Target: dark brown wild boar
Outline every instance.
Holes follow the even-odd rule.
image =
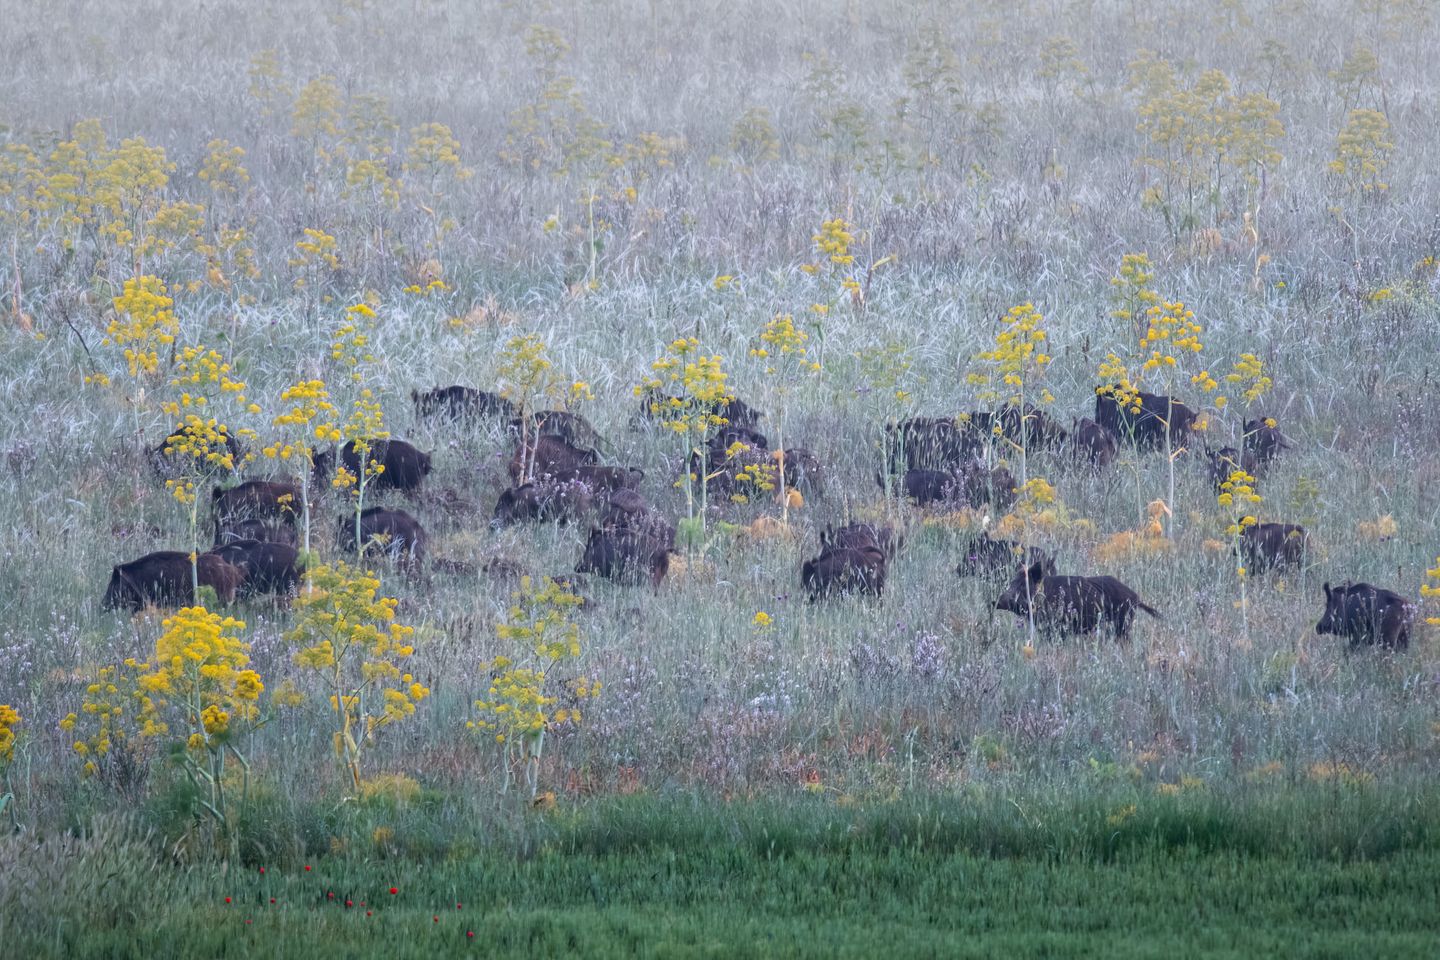
[[[572,474],[583,466],[596,465],[600,458],[596,450],[576,448],[561,438],[552,436],[541,436],[532,440],[531,445],[518,448],[509,463],[508,468],[512,480],[519,484],[525,478],[534,479]]]
[[[989,577],[997,575],[1009,575],[1019,566],[1027,567],[1036,563],[1041,564],[1047,577],[1055,574],[1055,566],[1053,558],[1041,548],[1021,544],[1006,540],[993,540],[985,531],[968,542],[962,550],[962,555],[956,571],[959,577]]]
[[[786,488],[799,490],[807,499],[818,500],[823,498],[825,488],[823,468],[818,458],[809,449],[794,447],[775,452],[771,456],[783,464],[783,474]]]
[[[864,547],[858,549],[840,548],[827,551],[802,565],[801,582],[808,592],[810,601],[837,594],[856,592],[878,596],[883,592],[886,576],[886,557],[878,547]]]
[[[1251,571],[1258,573],[1268,570],[1302,565],[1308,546],[1307,533],[1301,525],[1278,523],[1257,523],[1242,530],[1240,534],[1240,549],[1243,562]]]
[[[887,560],[893,559],[904,544],[904,536],[890,525],[853,522],[833,530],[829,524],[820,532],[820,546],[823,553],[841,549],[859,549],[874,548],[880,550]]]
[[[214,545],[218,547],[241,540],[251,540],[297,546],[299,541],[299,535],[294,525],[280,521],[252,518],[225,521],[217,517],[215,523],[215,534]]]
[[[1097,469],[1109,466],[1118,455],[1118,439],[1110,429],[1089,418],[1081,418],[1074,425],[1070,435],[1069,453],[1072,459]]]
[[[225,524],[247,519],[271,519],[294,523],[302,507],[300,487],[296,483],[259,480],[252,480],[227,489],[216,487],[212,490],[212,509],[218,523]]]
[[[472,420],[484,418],[491,418],[509,421],[518,415],[514,406],[507,398],[498,394],[462,386],[436,387],[424,393],[412,389],[411,396],[419,418],[444,417],[456,420]]]
[[[1115,434],[1120,441],[1132,444],[1143,450],[1165,449],[1168,429],[1171,450],[1185,447],[1198,415],[1177,398],[1137,391],[1132,400],[1122,405],[1116,399],[1118,386],[1097,388],[1095,421]]]
[[[195,603],[190,554],[182,551],[157,551],[130,562],[115,566],[102,602],[102,609],[126,609],[137,611],[147,605],[173,607]],[[237,590],[244,579],[244,572],[219,557],[208,553],[198,555],[196,564],[199,586],[212,588],[221,602],[233,603]]]
[[[1405,598],[1395,592],[1365,583],[1343,583],[1332,589],[1328,581],[1323,587],[1326,599],[1326,608],[1315,629],[1317,635],[1331,634],[1348,638],[1351,651],[1361,646],[1381,645],[1395,649],[1406,649],[1409,643],[1409,633],[1414,617],[1414,608]]]
[[[908,470],[921,469],[946,471],[957,468],[980,454],[983,448],[983,441],[978,432],[961,418],[914,417],[897,423],[887,424],[885,443],[887,471],[892,475],[901,475]]]
[[[208,554],[219,557],[242,571],[244,578],[237,594],[243,598],[260,594],[270,594],[283,598],[294,594],[304,567],[298,562],[298,551],[293,547],[278,543],[249,540],[239,540],[212,549]]]
[[[634,585],[648,580],[652,587],[658,587],[668,572],[671,545],[641,530],[622,528],[592,528],[580,561],[574,570],[580,574],[596,574],[616,582]]]
[[[1242,446],[1245,451],[1254,455],[1256,462],[1261,465],[1269,464],[1283,451],[1291,448],[1289,440],[1282,434],[1273,418],[1258,417],[1246,420],[1243,426]]]
[[[1235,471],[1241,470],[1257,480],[1262,468],[1254,453],[1248,450],[1242,452],[1233,447],[1226,446],[1216,450],[1207,450],[1207,473],[1216,492],[1221,492],[1223,484],[1227,482]]]
[[[371,463],[384,469],[370,473],[367,488],[377,491],[391,489],[408,494],[417,494],[424,479],[432,470],[431,454],[420,451],[408,442],[395,439],[380,439],[371,442],[365,461],[365,470],[372,471]],[[334,449],[317,454],[314,459],[316,482],[323,489],[328,483],[336,461]],[[358,478],[361,470],[361,459],[357,452],[355,440],[345,444],[340,453],[340,460],[346,471]]]
[[[538,437],[556,437],[569,445],[578,448],[598,448],[606,446],[604,439],[585,417],[567,411],[545,410],[533,412],[523,420],[518,417],[511,420],[509,430],[522,442],[531,443]]]
[[[358,539],[356,517],[352,512],[339,516],[337,541],[339,548],[357,554],[367,554],[375,550],[387,555],[406,571],[417,572],[424,561],[428,540],[425,530],[415,518],[403,510],[381,507],[363,509],[359,519]]]
[[[491,527],[496,528],[522,522],[545,522],[566,523],[577,520],[590,511],[593,499],[589,489],[578,481],[561,482],[545,481],[526,483],[503,491],[498,499],[492,515]]]
[[[1028,403],[1023,405],[1007,404],[997,412],[977,411],[969,414],[968,427],[979,444],[995,439],[1002,439],[1017,447],[1023,444],[1030,451],[1062,446],[1068,439],[1068,431],[1043,410]]]
[[[1128,640],[1131,623],[1137,609],[1159,618],[1159,612],[1142,602],[1136,592],[1115,578],[1107,576],[1085,577],[1047,574],[1042,563],[1033,563],[1017,573],[996,604],[997,609],[1008,611],[1023,617],[1033,614],[1036,629],[1051,637],[1094,633],[1102,622],[1112,629],[1117,640]]]

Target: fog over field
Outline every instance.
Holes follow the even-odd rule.
[[[423,924],[470,882],[433,871],[500,848],[522,912],[492,950],[566,950],[565,923],[525,940],[546,893],[525,859],[542,849],[603,858],[608,850],[761,848],[772,827],[811,854],[919,809],[940,825],[864,848],[881,859],[923,838],[972,856],[1107,857],[1192,843],[1257,856],[1421,857],[1440,851],[1440,646],[1440,291],[1440,10],[1425,0],[798,2],[23,2],[0,7],[0,809],[18,878],[59,858],[77,878],[122,848],[145,864],[126,883],[155,890],[136,918],[229,895],[232,867],[369,877],[376,862],[435,886],[436,902],[405,902]],[[105,894],[76,880],[43,904],[0,876],[0,930],[82,956],[149,949],[116,920],[93,942],[49,920]],[[653,917],[614,918],[602,951],[717,946],[681,924],[657,947]],[[734,939],[800,954],[815,948],[745,928]],[[211,557],[205,552],[242,536],[283,547]],[[411,940],[393,923],[391,946],[449,951],[467,942]],[[1360,924],[1408,936],[1416,918],[1385,914]],[[1106,587],[1063,577],[1113,577],[1154,615]],[[576,860],[568,884],[613,889]],[[847,552],[822,535],[865,523]],[[834,934],[858,952],[877,928]],[[289,485],[216,495],[254,479]],[[1019,938],[1013,951],[1075,948]],[[423,397],[453,384],[481,394]]]

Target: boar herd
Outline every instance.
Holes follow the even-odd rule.
[[[677,529],[640,494],[646,475],[638,468],[604,463],[605,439],[578,413],[553,410],[526,413],[499,394],[458,385],[410,393],[418,417],[462,424],[493,420],[506,426],[514,444],[507,466],[511,483],[498,497],[490,518],[493,529],[527,523],[590,524],[576,572],[633,585],[659,586],[673,566]],[[1017,499],[1016,479],[995,463],[997,448],[1053,451],[1079,468],[1100,471],[1114,462],[1122,446],[1176,454],[1193,442],[1197,413],[1175,397],[1097,389],[1094,415],[1063,424],[1039,408],[1024,404],[948,417],[914,417],[885,426],[880,489],[924,508],[986,508],[994,514],[1007,512]],[[114,567],[103,605],[128,610],[190,602],[196,585],[210,587],[223,603],[264,595],[285,601],[304,575],[297,534],[302,488],[296,481],[256,480],[212,491],[214,543],[192,566],[189,552],[159,551]],[[955,574],[1004,585],[993,607],[1025,619],[1043,636],[1108,634],[1127,640],[1136,614],[1162,615],[1115,577],[1059,574],[1054,559],[1039,547],[990,538],[983,532],[964,546]],[[729,495],[763,470],[810,499],[825,496],[822,458],[804,446],[773,450],[760,428],[761,412],[734,398],[717,412],[726,422],[688,462],[690,472],[706,477],[714,494]],[[905,536],[892,526],[854,522],[821,531],[819,555],[802,563],[799,579],[811,602],[851,592],[879,597]],[[1407,647],[1415,610],[1401,595],[1363,582],[1324,587],[1325,611],[1314,631],[1346,638],[1351,646]],[[339,466],[354,476],[371,467],[366,488],[416,496],[431,471],[431,456],[403,440],[375,441],[363,464],[353,442],[314,455],[313,483],[322,490]],[[350,553],[384,552],[400,569],[417,574],[426,561],[427,533],[419,521],[404,509],[378,506],[338,516],[335,544]],[[1209,477],[1217,491],[1237,468],[1257,477],[1292,444],[1271,419],[1246,420],[1241,447],[1202,448]],[[1245,527],[1238,540],[1239,561],[1255,574],[1304,565],[1308,532],[1297,524],[1266,522]],[[653,393],[642,398],[640,417],[661,418],[684,401]],[[170,437],[149,453],[162,478],[173,475]],[[238,459],[238,442],[225,438]]]

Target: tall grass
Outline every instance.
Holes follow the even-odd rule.
[[[52,148],[81,117],[100,117],[112,142],[143,135],[177,163],[165,196],[194,199],[251,234],[260,276],[186,291],[197,264],[180,256],[151,262],[175,283],[183,342],[222,343],[270,422],[281,388],[302,376],[335,376],[325,345],[344,308],[372,293],[379,302],[373,375],[389,431],[436,455],[424,495],[404,505],[428,527],[434,556],[460,563],[415,581],[385,569],[384,588],[417,631],[416,676],[434,692],[414,721],[372,751],[374,770],[414,777],[427,792],[423,814],[392,823],[337,814],[323,704],[292,712],[249,742],[260,819],[246,823],[243,856],[312,853],[335,839],[369,851],[380,826],[422,849],[501,793],[501,753],[465,731],[513,584],[483,571],[497,557],[539,576],[574,569],[584,526],[489,530],[508,455],[503,429],[417,422],[408,392],[453,382],[493,388],[504,343],[520,333],[543,337],[558,376],[589,382],[598,399],[586,409],[620,462],[645,469],[645,494],[671,518],[685,512],[674,439],[635,418],[634,386],[672,338],[691,335],[724,358],[736,393],[759,404],[771,392],[747,348],[775,313],[804,317],[823,369],[786,393],[784,439],[821,455],[828,493],[790,514],[795,539],[757,539],[742,528],[773,506],[719,504],[709,562],[655,591],[589,583],[583,670],[605,684],[581,727],[552,733],[539,781],[588,826],[552,842],[603,859],[603,822],[721,855],[724,813],[705,813],[694,836],[658,809],[689,797],[778,798],[784,843],[828,845],[838,805],[973,790],[986,817],[886,807],[884,817],[916,818],[915,845],[982,857],[1012,849],[1105,857],[1174,844],[1223,858],[1237,829],[1269,857],[1304,850],[1394,855],[1430,835],[1374,826],[1348,804],[1410,802],[1440,757],[1435,701],[1440,659],[1427,632],[1406,653],[1357,652],[1313,633],[1324,580],[1364,579],[1414,595],[1440,548],[1436,454],[1437,246],[1435,18],[1388,1],[1355,18],[1349,3],[1154,6],[1100,2],[931,4],[918,21],[906,3],[696,4],[214,3],[153,14],[142,0],[112,0],[101,31],[82,6],[19,5],[0,40],[0,143]],[[1304,523],[1314,546],[1306,569],[1252,581],[1243,618],[1233,562],[1206,546],[1224,530],[1197,448],[1177,461],[1170,551],[1097,561],[1096,546],[1135,524],[1135,499],[1169,496],[1165,458],[1130,456],[1099,478],[1032,450],[1025,468],[1053,483],[1076,523],[1035,535],[1067,572],[1118,575],[1164,612],[1125,647],[1087,640],[1025,649],[1026,629],[993,610],[997,585],[957,579],[960,521],[881,502],[874,480],[886,417],[974,409],[965,375],[1011,305],[1033,301],[1046,317],[1054,410],[1063,420],[1091,412],[1098,362],[1134,344],[1108,283],[1125,253],[1143,250],[1156,265],[1155,289],[1195,310],[1216,375],[1244,351],[1260,354],[1277,389],[1262,403],[1296,445],[1261,481],[1261,519]],[[84,783],[58,720],[77,707],[96,664],[148,652],[159,625],[98,610],[112,565],[186,542],[184,524],[143,455],[170,427],[150,395],[83,383],[110,355],[100,343],[122,261],[87,262],[3,219],[0,310],[0,697],[28,718],[10,778],[19,817],[34,832],[86,827],[104,812],[138,804],[166,849],[184,851],[188,806],[161,757],[142,796],[121,798]],[[1154,181],[1125,67],[1149,48],[1189,77],[1210,66],[1278,102],[1287,132],[1259,209],[1228,187],[1181,236],[1141,195]],[[358,196],[290,125],[293,93],[321,74],[335,75],[347,109],[368,93],[386,97],[397,128],[377,141],[397,177],[412,126],[448,123],[474,176],[392,209]],[[666,162],[524,167],[500,159],[516,118],[553,72],[574,78],[588,117],[617,149],[650,131],[683,140]],[[825,522],[884,516],[909,532],[882,600],[806,604],[797,574]],[[1327,171],[1346,111],[1362,101],[1387,110],[1395,144],[1383,196],[1358,197]],[[1316,791],[1349,811],[1329,829],[1260,797],[1256,811],[1165,819],[1167,798],[1217,791],[1241,805],[1256,782]],[[829,266],[812,275],[815,231],[837,215],[856,225],[858,264],[896,257],[851,297]],[[291,672],[287,611],[256,604],[245,611],[254,664],[271,687]],[[196,174],[214,138],[243,146],[251,183],[235,198],[218,202]],[[307,226],[336,235],[342,263],[322,284],[296,288],[295,244]],[[758,105],[774,119],[775,158],[755,159],[731,138],[734,122]],[[900,345],[911,402],[893,400],[856,355]],[[1087,73],[1063,81],[1041,76],[1041,40],[1070,36]],[[248,91],[257,55],[271,48],[288,96],[272,104]],[[532,22],[557,31],[571,48],[551,64],[525,53]],[[1106,800],[1038,815],[1030,803],[1074,786]],[[1335,77],[1361,46],[1379,59],[1357,94]],[[1213,446],[1237,440],[1242,410],[1211,411]],[[429,297],[405,291],[433,259],[451,289]],[[322,552],[346,504],[331,496],[315,519]],[[587,797],[652,793],[656,804],[616,809]],[[1131,801],[1138,811],[1115,828],[1107,820]]]

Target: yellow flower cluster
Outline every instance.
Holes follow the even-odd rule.
[[[1117,309],[1111,312],[1113,317],[1128,321],[1134,321],[1143,316],[1150,306],[1159,303],[1159,296],[1148,286],[1154,276],[1148,254],[1124,254],[1118,275],[1111,278],[1110,283],[1115,290],[1118,302]]]
[[[335,719],[332,741],[353,784],[358,788],[364,748],[380,728],[412,715],[416,704],[430,695],[430,690],[401,669],[401,664],[413,655],[414,628],[395,622],[396,598],[377,596],[381,584],[372,574],[356,572],[341,562],[331,566],[320,565],[308,571],[309,587],[294,600],[295,626],[285,636],[300,647],[293,658],[297,666],[318,676],[326,686]]]
[[[1432,600],[1440,600],[1440,557],[1436,557],[1436,567],[1426,570],[1427,582],[1421,586],[1420,592],[1422,597]],[[1426,623],[1433,625],[1440,625],[1440,615],[1426,617]]]
[[[164,633],[157,639],[152,669],[138,676],[138,686],[151,696],[156,710],[172,707],[179,712],[183,726],[188,732],[187,744],[196,749],[216,750],[223,744],[233,718],[252,722],[258,714],[257,700],[264,687],[257,672],[249,668],[249,646],[234,633],[245,628],[243,622],[206,611],[204,607],[183,608],[163,622]]]
[[[750,491],[760,495],[774,490],[778,479],[778,466],[768,463],[757,463],[751,462],[743,465],[734,475],[737,491],[731,495],[732,501],[740,504],[747,503],[752,499]],[[732,457],[750,449],[747,445],[736,443],[727,452]]]
[[[796,372],[819,372],[820,364],[809,359],[806,346],[809,336],[807,332],[797,327],[791,314],[779,314],[763,327],[758,337],[758,344],[750,349],[750,356],[767,361],[766,375],[790,375]]]
[[[1096,388],[1096,394],[1112,397],[1120,407],[1129,409],[1131,413],[1138,414],[1141,409],[1141,401],[1138,388],[1130,379],[1125,362],[1112,351],[1099,366],[1098,375],[1102,384]]]
[[[309,459],[312,453],[311,439],[320,443],[336,443],[344,438],[335,421],[336,409],[329,399],[329,394],[323,380],[298,381],[281,393],[282,403],[289,405],[289,409],[277,416],[273,422],[275,426],[296,428],[297,440],[293,443],[276,442],[265,448],[262,452],[271,459],[288,460],[294,457]]]
[[[193,503],[195,479],[217,472],[236,470],[234,455],[227,442],[229,436],[227,428],[214,417],[203,418],[191,413],[185,415],[184,420],[161,448],[162,455],[168,458],[182,458],[189,466],[183,477],[166,480],[174,498],[183,504]]]
[[[1244,529],[1257,523],[1256,517],[1246,512],[1250,505],[1261,503],[1262,497],[1254,491],[1255,478],[1241,469],[1236,469],[1221,483],[1217,501],[1219,505],[1230,509],[1233,515],[1233,521],[1227,529],[1227,536],[1238,536]]]
[[[505,622],[496,624],[497,638],[517,645],[529,663],[517,663],[508,656],[498,655],[483,667],[492,675],[486,698],[475,701],[478,716],[466,725],[477,732],[493,731],[496,742],[503,744],[518,740],[523,751],[527,742],[540,735],[550,723],[581,722],[579,708],[560,709],[552,714],[548,711],[559,699],[544,690],[552,666],[581,656],[580,629],[570,616],[584,601],[547,577],[538,586],[528,577],[523,577]],[[600,683],[581,676],[569,682],[572,698],[580,700],[599,696]]]
[[[523,407],[527,407],[530,399],[545,392],[550,386],[552,364],[546,355],[546,344],[542,338],[533,333],[510,338],[501,352],[497,372],[499,379],[507,383],[505,395]]]
[[[159,373],[159,348],[172,345],[179,331],[179,323],[172,309],[174,300],[169,297],[165,283],[157,277],[146,275],[124,281],[121,297],[114,298],[115,316],[107,326],[105,343],[123,347],[130,376],[137,377]]]
[[[1002,328],[996,335],[994,349],[977,354],[975,359],[990,366],[991,373],[974,375],[968,379],[975,384],[993,383],[995,378],[1012,392],[1004,399],[1014,403],[1021,402],[1027,376],[1039,375],[1051,361],[1051,357],[1044,352],[1045,332],[1042,325],[1044,318],[1032,303],[1028,302],[1011,308],[1002,320]],[[988,399],[1000,399],[999,395],[992,391]]]
[[[1233,366],[1233,372],[1226,375],[1226,382],[1242,385],[1244,389],[1243,397],[1248,402],[1253,402],[1272,388],[1273,384],[1271,378],[1264,374],[1263,362],[1254,354],[1246,353]],[[1274,426],[1273,421],[1267,425]]]
[[[431,122],[412,128],[410,132],[411,142],[406,151],[404,169],[407,174],[428,179],[433,183],[441,174],[448,174],[462,181],[471,177],[475,171],[463,166],[459,155],[460,145],[447,125]]]
[[[546,676],[543,670],[513,667],[507,657],[498,656],[482,668],[492,673],[492,681],[488,689],[487,698],[474,702],[480,717],[469,722],[467,727],[478,732],[495,731],[495,742],[503,744],[509,739],[535,735],[544,730],[549,720],[547,710],[557,702],[557,697],[543,694]],[[576,710],[577,723],[580,716]]]
[[[1178,363],[1176,354],[1198,353],[1204,348],[1199,338],[1202,328],[1194,319],[1193,311],[1189,310],[1183,302],[1162,301],[1147,308],[1146,316],[1148,327],[1140,343],[1141,354],[1148,354],[1143,363],[1143,368],[1148,371],[1164,367],[1175,367]]]
[[[232,395],[238,405],[245,406],[245,382],[231,378],[232,367],[219,352],[200,345],[184,347],[175,358],[174,375],[169,384],[184,391],[178,406],[168,406],[165,411],[173,416],[179,416],[179,408],[193,405],[204,406],[208,401],[206,393],[217,387],[220,396]],[[253,408],[250,412],[258,412],[258,408]],[[189,394],[192,389],[196,395]]]
[[[22,721],[21,716],[17,710],[8,704],[0,704],[0,765],[7,764],[12,761],[17,738],[15,729]]]
[[[1384,113],[1366,109],[1356,109],[1349,112],[1345,125],[1337,136],[1335,158],[1328,164],[1331,172],[1350,181],[1355,188],[1363,193],[1379,193],[1388,189],[1388,185],[1381,177],[1395,145],[1390,138],[1390,124]]]
[[[332,336],[330,354],[331,360],[339,365],[350,369],[352,380],[358,383],[360,379],[359,368],[362,363],[374,363],[375,357],[370,351],[371,327],[377,313],[367,304],[362,302],[348,307],[346,311],[346,322],[337,328]]]
[[[207,144],[207,156],[197,175],[198,179],[209,185],[212,192],[218,196],[236,197],[250,179],[248,172],[241,163],[246,151],[222,139],[214,139]]]
[[[666,354],[651,364],[652,375],[643,379],[634,391],[636,396],[651,395],[650,412],[676,432],[682,434],[693,433],[703,440],[711,428],[725,425],[728,421],[718,411],[733,398],[727,386],[728,375],[723,371],[723,359],[720,355],[708,356],[703,353],[697,338],[680,338],[668,345]],[[679,387],[680,396],[665,398],[665,391]]]
[[[313,141],[323,153],[325,143],[340,136],[342,96],[338,85],[333,76],[323,75],[314,79],[304,86],[296,96],[291,112],[292,125],[291,134],[298,139]]]
[[[116,753],[120,753],[131,759],[151,741],[165,734],[169,729],[160,717],[150,693],[138,680],[150,669],[150,665],[131,658],[120,664],[99,668],[95,681],[86,686],[80,712],[67,715],[59,724],[62,730],[73,733],[78,727],[85,736],[73,742],[74,752],[84,761],[83,770],[86,776],[105,776]]]
[[[854,257],[850,252],[850,248],[854,241],[853,227],[842,218],[837,218],[823,222],[818,233],[814,235],[812,239],[821,255],[827,257],[831,263],[842,266],[853,265]]]
[[[299,288],[318,281],[323,272],[335,273],[341,268],[336,237],[317,229],[304,228],[302,239],[293,244],[299,254],[289,260],[289,265],[298,269],[302,273],[294,280],[294,285]]]

